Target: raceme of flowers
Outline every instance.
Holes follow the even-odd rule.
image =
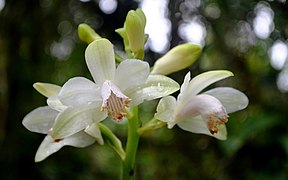
[[[122,37],[127,59],[120,56],[114,51],[112,43],[107,39],[101,37],[89,26],[85,24],[79,25],[78,30],[79,38],[88,44],[85,53],[86,64],[92,76],[93,80],[82,77],[74,77],[68,80],[62,87],[54,84],[37,82],[33,85],[36,90],[47,98],[47,105],[35,109],[25,116],[22,123],[28,130],[38,133],[47,134],[37,151],[35,158],[36,162],[42,161],[65,146],[86,147],[92,144],[96,141],[102,145],[106,142],[117,152],[123,161],[123,179],[130,179],[135,160],[139,137],[143,132],[160,128],[166,125],[170,129],[176,125],[186,131],[208,135],[224,141],[227,137],[227,131],[225,125],[228,121],[229,114],[246,108],[248,104],[248,99],[245,94],[231,87],[220,87],[211,89],[205,92],[202,91],[212,84],[223,79],[233,76],[232,72],[225,70],[217,70],[205,72],[191,79],[190,71],[185,77],[182,86],[166,75],[188,68],[197,60],[202,52],[202,47],[192,43],[187,43],[176,46],[156,61],[153,68],[144,60],[144,46],[148,37],[145,33],[146,17],[142,10],[138,9],[129,11],[123,27],[115,31]],[[137,107],[145,101],[151,101],[160,98],[154,117],[144,125],[140,126]],[[113,132],[101,122],[108,121],[127,123],[128,128],[126,153],[122,147],[121,142]],[[171,95],[180,89],[177,99]]]

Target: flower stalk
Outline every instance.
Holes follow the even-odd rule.
[[[128,114],[128,134],[126,148],[126,154],[125,158],[123,162],[122,176],[122,180],[133,180],[134,176],[135,159],[136,157],[138,146],[140,136],[138,132],[137,131],[139,125],[138,112],[138,107],[134,107],[133,109],[132,107],[132,112]]]
[[[138,132],[141,136],[144,132],[154,130],[165,126],[166,124],[166,123],[155,118],[152,119],[147,123],[145,125],[138,129]]]
[[[110,129],[103,124],[101,123],[98,124],[100,130],[101,130],[102,135],[105,142],[106,143],[110,145],[115,151],[119,156],[121,159],[122,160],[126,159],[125,158],[125,152],[122,146],[122,144],[121,142]]]

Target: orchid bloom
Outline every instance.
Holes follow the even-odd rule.
[[[107,39],[102,38],[96,40],[89,44],[85,52],[85,57],[88,68],[94,80],[94,82],[82,77],[76,77],[69,80],[65,83],[58,95],[59,100],[65,104],[71,104],[76,107],[84,107],[82,112],[80,109],[76,110],[80,113],[82,119],[84,115],[84,121],[78,118],[74,118],[73,109],[60,117],[56,121],[53,128],[52,135],[55,138],[61,138],[86,128],[91,122],[91,112],[86,112],[94,109],[90,105],[93,104],[99,108],[97,120],[99,121],[105,119],[105,117],[110,116],[116,121],[122,121],[126,116],[126,109],[130,107],[137,106],[145,100],[150,100],[166,96],[178,90],[180,86],[174,80],[162,75],[150,75],[149,64],[146,62],[135,59],[128,59],[123,61],[116,67],[113,46]],[[85,108],[87,106],[93,109]]]
[[[37,162],[41,161],[47,158],[47,157],[61,149],[63,146],[86,147],[94,143],[95,141],[95,136],[94,138],[83,131],[80,131],[70,135],[62,139],[55,139],[51,137],[52,129],[53,125],[57,119],[61,114],[67,110],[69,110],[68,106],[63,105],[60,101],[56,98],[60,91],[61,87],[53,84],[45,83],[35,83],[34,85],[35,89],[48,98],[47,102],[49,106],[38,107],[34,110],[25,116],[22,123],[29,131],[45,134],[47,134],[38,149],[36,153],[35,160]],[[103,142],[100,132],[99,131],[97,137],[100,143]],[[98,132],[94,132],[94,136],[95,134]]]
[[[244,109],[248,104],[248,99],[245,94],[233,88],[227,87],[221,87],[212,89],[201,94],[199,94],[202,90],[211,84],[228,77],[233,76],[232,72],[221,70],[217,71],[210,71],[197,76],[190,81],[190,72],[185,76],[184,81],[181,87],[177,100],[173,96],[168,96],[161,99],[158,105],[156,115],[155,113],[155,118],[166,123],[170,129],[177,124],[182,129],[193,133],[197,133],[209,135],[221,140],[225,140],[227,137],[227,133],[225,124],[228,120],[228,113],[230,113]]]

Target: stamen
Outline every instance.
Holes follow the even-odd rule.
[[[111,93],[107,100],[105,101],[104,102],[101,108],[101,112],[102,111],[106,110],[109,116],[112,116],[112,119],[119,122],[120,121],[125,117],[127,116],[127,113],[125,113],[125,108],[127,108],[131,100],[131,99],[127,97],[124,94],[121,98],[121,96],[117,96],[111,89]]]
[[[217,126],[222,125],[228,122],[228,117],[229,117],[225,111],[224,109],[223,111],[211,113],[207,118],[208,122],[207,121],[208,128],[211,134],[215,134],[219,131],[219,127]]]

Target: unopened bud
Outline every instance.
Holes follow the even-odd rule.
[[[179,71],[188,67],[192,65],[199,57],[202,51],[202,46],[190,43],[186,43],[177,46],[173,48],[162,57],[156,61],[153,69],[151,73],[154,74],[159,74],[166,75]]]
[[[80,24],[78,27],[78,35],[80,39],[81,40],[87,43],[88,44],[89,44],[95,40],[100,38],[102,37],[98,35],[89,25],[85,24]]]
[[[137,11],[131,10],[129,11],[126,17],[126,20],[124,24],[124,27],[122,28],[117,29],[116,31],[123,39],[126,52],[133,54],[133,58],[142,59],[144,58],[144,45],[147,37],[145,36],[144,31],[146,23],[146,18],[142,10],[140,9],[135,10]]]

